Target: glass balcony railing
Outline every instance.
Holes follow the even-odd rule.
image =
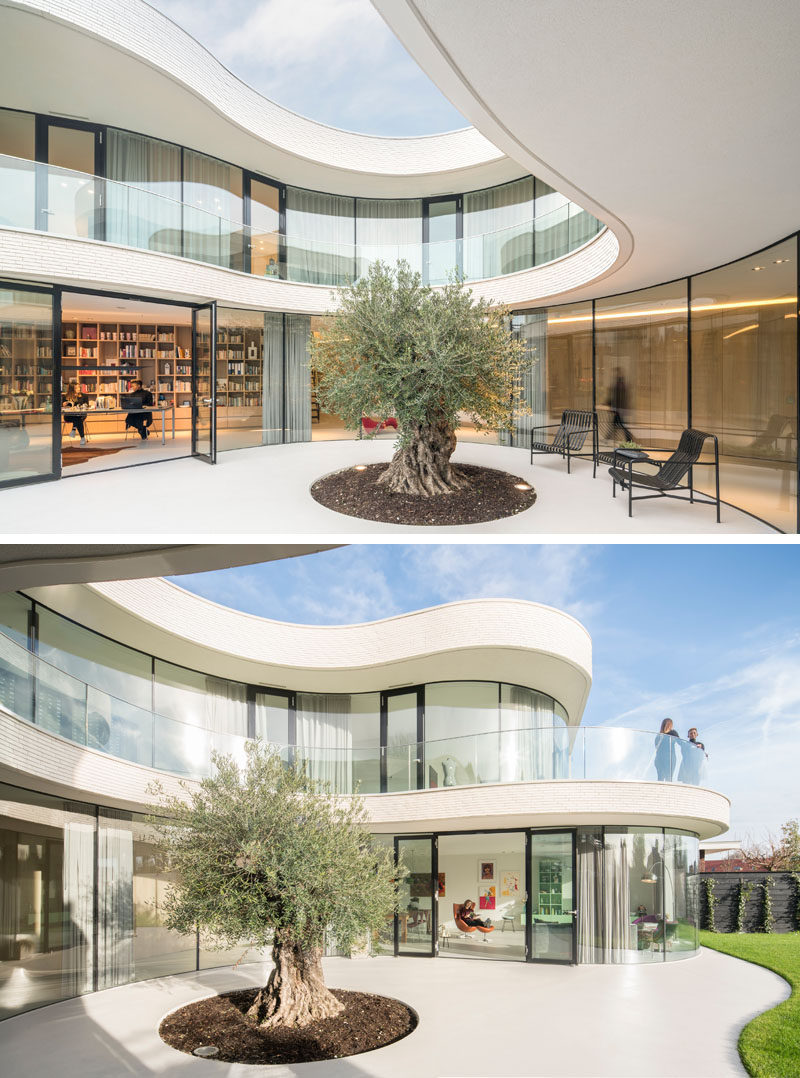
[[[337,748],[302,744],[302,727],[298,733],[298,746],[276,746],[284,760],[304,760],[312,777],[328,782],[335,793],[401,792],[479,784],[560,780],[669,781],[695,785],[707,784],[705,752],[687,741],[671,736],[614,727],[569,728],[562,725],[508,730],[387,746],[344,744],[348,734],[336,732],[343,743]],[[209,775],[214,751],[245,761],[246,736],[217,732],[156,713],[127,702],[54,667],[0,633],[0,706],[18,717],[76,743],[137,764],[196,779]]]
[[[557,260],[586,243],[605,228],[595,217],[570,201],[531,220],[494,231],[431,243],[393,244],[349,244],[264,230],[227,219],[175,198],[175,184],[164,184],[170,193],[154,191],[85,173],[0,154],[0,227],[42,231],[57,235],[102,241],[194,260],[225,268],[306,283],[341,286],[364,275],[371,263],[379,260],[391,265],[402,259],[422,274],[425,283],[443,284],[455,273],[468,281],[501,276]]]

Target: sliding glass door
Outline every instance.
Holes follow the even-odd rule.
[[[463,232],[462,201],[461,197],[450,197],[425,199],[423,205],[423,283],[431,285],[445,285],[451,277],[462,272],[463,260],[462,254]]]
[[[216,304],[195,308],[192,317],[192,353],[194,358],[192,384],[192,454],[211,464],[216,463],[216,361]]]
[[[395,923],[395,955],[432,957],[435,953],[436,932],[434,898],[435,861],[436,855],[434,837],[427,836],[416,838],[395,838],[395,854],[397,862],[403,864],[404,871],[398,882],[398,911]]]
[[[284,229],[285,209],[285,189],[265,179],[249,173],[244,173],[246,237],[245,244],[246,260],[245,271],[261,276],[285,277],[285,250],[281,240],[281,235]]]
[[[531,832],[528,863],[529,871],[529,926],[530,939],[528,953],[532,961],[571,963],[576,961],[575,945],[576,903],[575,880],[575,834],[573,830]]]
[[[423,727],[424,717],[423,708],[424,690],[420,688],[395,690],[381,694],[380,730],[381,734],[381,789],[386,792],[415,790],[424,788]]]

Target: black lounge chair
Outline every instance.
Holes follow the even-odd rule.
[[[596,412],[597,417],[598,439],[597,464],[614,465],[613,450],[620,447],[620,442],[635,442],[636,440],[634,436],[624,423],[618,412],[609,407],[597,407]]]
[[[571,470],[571,457],[592,458],[593,464],[593,478],[596,474],[598,438],[597,433],[597,417],[594,411],[564,410],[559,424],[552,424],[533,427],[531,431],[531,465],[535,454],[550,454],[557,453],[566,458],[569,474]],[[556,429],[553,439],[549,442],[537,440],[535,432]],[[583,451],[588,434],[592,439],[591,451]]]
[[[720,522],[719,453],[717,436],[690,428],[683,431],[677,448],[666,460],[656,460],[649,457],[645,451],[615,449],[613,464],[609,471],[613,481],[613,496],[616,497],[616,484],[628,489],[628,510],[632,517],[632,501],[663,496],[685,501],[716,505],[716,521]],[[694,493],[692,467],[709,465],[715,469],[716,497],[712,499],[706,496],[699,497]],[[699,458],[706,439],[712,439],[714,444],[714,461],[699,462]],[[650,473],[633,470],[634,464],[656,467],[657,471]],[[633,486],[650,489],[653,493],[633,496]],[[674,491],[688,491],[688,499]],[[688,473],[688,485],[681,484]],[[662,449],[649,452],[666,452]]]

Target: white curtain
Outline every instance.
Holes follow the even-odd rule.
[[[65,997],[80,994],[91,990],[94,958],[93,938],[94,908],[94,845],[95,823],[93,818],[76,814],[65,814],[62,889],[63,922],[62,993]]]
[[[354,198],[286,187],[286,208],[287,275],[290,280],[329,285],[342,285],[355,276],[354,213]]]
[[[604,929],[603,946],[605,963],[624,963],[630,960],[629,950],[630,942],[630,874],[628,854],[628,842],[626,838],[616,839],[612,836],[606,836],[603,885]]]
[[[106,237],[108,241],[134,247],[181,255],[181,147],[155,139],[111,128],[108,132],[106,174],[110,182],[106,184]]]
[[[562,725],[559,720],[557,729],[552,699],[544,694],[515,685],[502,685],[500,717],[501,735],[501,781],[530,781],[562,777],[559,757],[562,747]]]
[[[598,829],[582,829],[577,835],[578,845],[578,959],[580,963],[595,964],[603,962],[602,938],[603,880],[603,867],[604,853],[602,831]]]
[[[356,236],[358,263],[358,275],[363,276],[372,262],[381,261],[393,267],[398,260],[404,260],[417,272],[422,272],[422,199],[395,200],[385,199],[356,199]]]
[[[135,971],[134,948],[133,864],[133,836],[132,823],[120,812],[106,810],[100,818],[98,836],[98,988],[103,989],[126,983],[134,978]]]
[[[312,694],[300,693],[297,697],[297,712],[296,721],[298,758],[307,760],[310,777],[330,783],[333,791],[337,793],[352,793],[352,741],[350,729],[350,696],[341,694]]]
[[[531,267],[533,263],[533,177],[528,177],[502,186],[468,193],[463,196],[464,273],[467,279],[487,278]]]
[[[278,313],[266,313],[264,317],[263,384],[262,411],[263,444],[280,444],[283,439],[283,315]]]
[[[242,269],[243,225],[242,170],[220,160],[189,150],[184,150],[184,253],[186,257],[230,268]]]
[[[286,442],[311,441],[311,395],[310,362],[308,347],[310,336],[310,317],[302,315],[286,315],[286,364],[285,368],[286,428]]]

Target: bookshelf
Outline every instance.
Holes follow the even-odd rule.
[[[69,382],[74,381],[80,392],[88,396],[90,409],[98,407],[120,408],[121,395],[128,392],[133,379],[140,378],[146,388],[152,392],[154,401],[175,408],[176,430],[191,429],[192,372],[191,327],[172,324],[74,320],[62,323],[62,385],[65,392]],[[115,430],[121,417],[109,416],[103,421],[97,420],[91,429],[103,432]]]
[[[0,410],[52,409],[53,396],[52,345],[51,329],[38,323],[15,320],[11,321],[0,321]]]
[[[217,329],[216,360],[217,424],[220,429],[256,429],[260,428],[262,415],[264,331],[262,327],[227,325]]]
[[[559,859],[552,858],[542,858],[539,862],[538,879],[538,913],[543,914],[561,914],[563,897],[562,880],[562,865]]]

